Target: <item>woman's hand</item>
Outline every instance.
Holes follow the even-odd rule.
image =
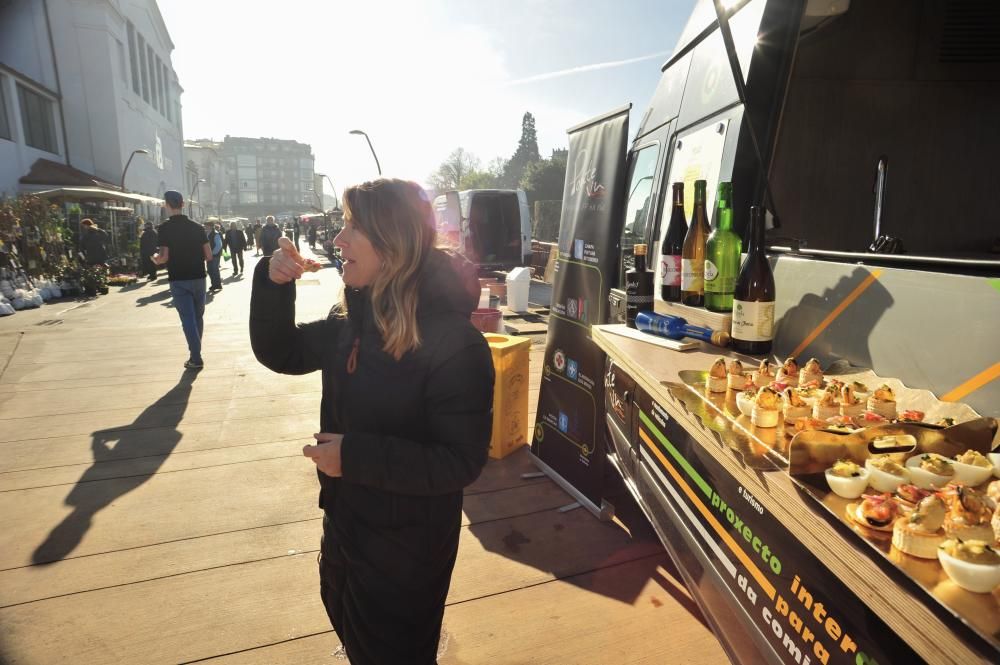
[[[274,252],[269,262],[269,276],[272,282],[279,284],[285,284],[302,277],[305,260],[296,249],[291,240],[283,236],[278,241],[279,249]]]
[[[326,433],[317,433],[313,435],[318,445],[307,445],[303,447],[303,455],[310,458],[321,472],[330,477],[340,477],[342,473],[341,456],[342,434]]]

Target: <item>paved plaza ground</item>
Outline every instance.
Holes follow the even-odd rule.
[[[0,664],[166,663],[261,664],[343,663],[318,595],[317,555],[321,525],[314,466],[299,451],[318,428],[320,377],[275,375],[255,361],[248,342],[249,278],[233,277],[227,266],[223,291],[211,298],[205,316],[205,370],[184,372],[187,351],[165,280],[112,289],[109,295],[89,300],[66,300],[0,319]],[[558,511],[573,500],[547,477],[522,478],[535,470],[525,448],[503,460],[491,460],[479,480],[467,489],[459,555],[445,615],[441,665],[514,663],[587,664],[718,663],[726,660],[651,529],[624,493],[617,501],[619,520],[602,523],[583,509]],[[325,315],[339,290],[339,275],[329,267],[301,281],[298,291],[298,319],[307,321]],[[531,411],[534,418],[544,336],[533,338]]]

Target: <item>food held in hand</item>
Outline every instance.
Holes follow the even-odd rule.
[[[905,553],[920,558],[933,559],[937,557],[937,549],[946,538],[943,526],[948,508],[940,497],[932,494],[923,498],[909,516],[898,518],[894,524],[892,543],[896,548]]]
[[[883,384],[877,388],[868,400],[868,409],[877,413],[887,419],[895,419],[897,412],[896,397],[894,391],[887,384]]]
[[[322,264],[312,259],[305,259],[302,267],[305,271],[310,272],[316,272],[322,269]]]
[[[857,498],[862,495],[868,484],[869,471],[850,460],[838,460],[832,467],[825,472],[827,482],[833,492],[839,496],[850,499]]]
[[[823,371],[818,360],[815,358],[811,358],[800,371],[799,376],[799,384],[802,385],[815,381],[816,382],[822,382],[823,376]]]
[[[799,368],[794,357],[790,357],[785,360],[782,366],[778,371],[775,380],[776,383],[784,384],[787,386],[797,386],[798,382]]]
[[[993,530],[990,524],[992,512],[988,506],[986,496],[973,488],[962,484],[949,485],[943,495],[948,503],[949,509],[944,524],[944,528],[949,537],[959,538],[963,540],[976,539],[991,542],[994,537]]]
[[[952,461],[945,457],[932,453],[928,453],[912,457],[906,461],[906,466],[914,484],[923,489],[935,489],[943,487],[954,478],[954,471]]]
[[[984,483],[993,475],[993,465],[985,456],[978,452],[970,449],[956,457],[953,467],[956,480],[974,486]]]
[[[857,396],[852,385],[846,384],[840,388],[840,414],[844,416],[853,417],[861,416],[865,409],[865,405]]]
[[[809,416],[811,412],[810,406],[804,400],[796,388],[788,387],[782,392],[783,402],[783,412],[785,423],[794,423],[796,419]]]
[[[943,427],[948,427],[952,426],[956,424],[955,418],[951,417],[943,417],[935,421],[934,424]]]
[[[766,428],[772,428],[777,426],[780,412],[780,406],[778,394],[771,387],[765,387],[759,389],[751,414],[751,423],[757,427]]]
[[[745,375],[743,365],[739,360],[732,360],[728,367],[728,388],[733,390],[744,391],[747,381],[747,376]]]
[[[876,490],[882,492],[894,492],[899,486],[908,481],[909,477],[908,470],[888,454],[882,455],[873,455],[866,460],[865,465],[870,472],[869,483]]]
[[[912,484],[903,484],[898,487],[895,492],[898,501],[906,507],[915,507],[921,500],[933,494],[930,491],[921,489]]]
[[[939,560],[945,572],[956,584],[964,589],[977,593],[990,593],[1000,582],[1000,555],[986,541],[950,539],[940,545],[937,551]]]
[[[722,393],[726,392],[728,384],[728,374],[725,359],[719,358],[713,364],[709,372],[708,381],[708,391],[715,393]]]
[[[768,360],[762,360],[757,370],[752,373],[752,380],[755,385],[759,387],[769,386],[774,380],[775,376],[774,371],[767,361]]]
[[[881,531],[892,531],[894,521],[899,515],[898,505],[890,494],[882,494],[880,495],[864,495],[862,501],[857,504],[849,504],[847,513],[849,518],[855,522],[870,529]]]
[[[902,423],[922,423],[925,416],[925,412],[917,410],[905,410],[898,416],[897,420]]]
[[[826,388],[813,406],[813,417],[819,419],[825,420],[839,414],[840,408],[839,404],[837,400],[838,394],[835,388]]]

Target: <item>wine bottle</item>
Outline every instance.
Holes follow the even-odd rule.
[[[626,324],[630,327],[635,328],[635,322],[636,314],[640,311],[653,309],[653,274],[646,269],[646,244],[636,244],[633,248],[635,263],[634,268],[626,272]]]
[[[704,266],[707,238],[709,234],[709,229],[706,210],[706,190],[707,184],[705,180],[695,180],[695,200],[693,214],[684,242],[682,252],[681,300],[683,304],[693,306],[702,306],[704,302]]]
[[[733,307],[733,296],[736,278],[740,268],[741,238],[733,231],[732,182],[721,182],[718,189],[717,202],[716,225],[707,239],[705,265],[705,306],[709,311],[730,313]]]
[[[764,211],[763,207],[753,206],[751,212],[748,253],[736,281],[734,293],[732,327],[733,348],[742,353],[753,355],[762,355],[771,352],[774,330],[775,288],[773,273],[765,252],[765,228]]]
[[[677,302],[681,301],[681,264],[684,241],[688,228],[686,217],[684,211],[684,182],[674,182],[673,187],[673,204],[670,220],[661,247],[660,267],[661,287],[661,296],[664,301]]]
[[[651,312],[639,312],[636,318],[636,328],[640,331],[672,339],[680,339],[688,337],[705,341],[718,346],[726,346],[729,341],[729,335],[722,331],[714,331],[708,328],[688,324],[684,318],[672,315],[662,315]]]

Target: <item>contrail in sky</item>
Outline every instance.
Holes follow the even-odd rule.
[[[552,79],[580,73],[618,67],[639,62],[663,57],[669,55],[670,51],[662,51],[624,60],[612,61],[587,65],[535,75],[519,79],[506,82],[505,86],[510,86]]]

